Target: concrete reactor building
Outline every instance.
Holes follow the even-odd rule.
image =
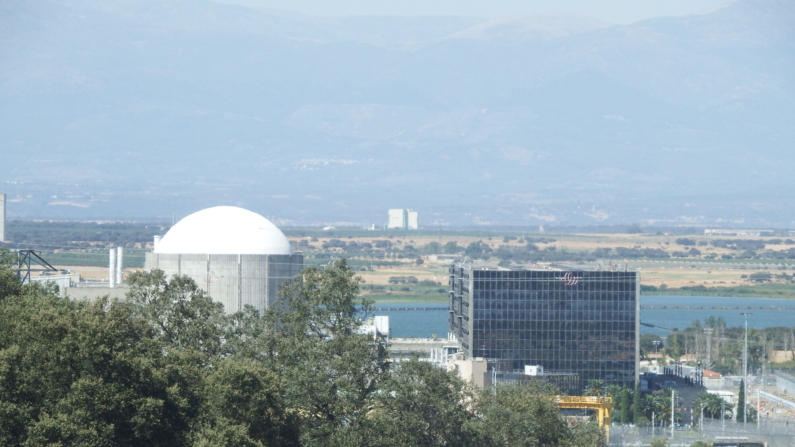
[[[238,207],[220,206],[202,210],[186,217],[173,226],[161,239],[156,236],[154,251],[146,254],[145,269],[160,269],[170,276],[178,274],[189,276],[216,301],[222,303],[227,314],[243,310],[245,305],[250,305],[262,312],[277,300],[278,286],[300,274],[303,267],[303,255],[293,253],[289,241],[275,225],[259,214]]]
[[[493,266],[459,264],[450,267],[450,336],[459,342],[468,357],[484,357],[494,364],[496,369],[504,372],[521,371],[529,365],[541,366],[547,375],[556,377],[559,386],[569,392],[581,392],[590,380],[600,379],[612,384],[633,386],[639,379],[640,280],[636,271],[618,271],[531,267],[504,268]]]

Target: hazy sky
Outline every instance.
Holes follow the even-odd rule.
[[[214,0],[219,2],[230,3],[323,16],[360,15],[457,15],[483,17],[492,17],[527,14],[543,12],[563,12],[584,14],[607,22],[625,24],[650,17],[688,15],[712,9],[726,3],[726,0],[654,0],[648,1],[630,0],[458,0]]]

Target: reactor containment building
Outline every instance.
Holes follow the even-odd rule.
[[[189,276],[215,301],[223,304],[227,313],[242,311],[247,304],[262,312],[276,301],[280,285],[300,274],[303,267],[303,255],[293,253],[289,242],[282,232],[266,218],[256,213],[238,207],[220,206],[202,210],[183,218],[161,238],[156,237],[154,251],[145,254],[145,269],[161,269],[170,277],[177,274]]]

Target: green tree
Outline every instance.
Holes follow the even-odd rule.
[[[745,404],[746,395],[745,388],[745,381],[741,380],[740,384],[738,400],[736,413],[738,422],[755,422],[756,418],[756,410],[753,406],[749,405],[746,409],[747,413],[743,411]]]
[[[639,223],[634,223],[632,224],[626,228],[626,233],[631,234],[637,234],[642,233],[642,228]]]
[[[639,343],[641,354],[644,357],[656,352],[665,347],[664,343],[662,341],[661,337],[655,334],[647,333],[640,336],[640,345]],[[657,343],[655,346],[655,341]]]
[[[438,254],[442,252],[442,246],[439,242],[432,241],[422,247],[422,252],[426,254]]]
[[[311,267],[304,269],[302,281],[294,281],[283,286],[279,302],[269,308],[264,317],[266,332],[261,343],[266,350],[262,360],[284,380],[286,404],[299,413],[302,446],[330,445],[339,433],[352,431],[361,425],[372,397],[387,372],[387,365],[383,363],[384,351],[371,337],[358,332],[362,322],[357,312],[367,315],[373,303],[359,296],[359,286],[362,281],[348,266],[345,260],[338,260],[329,268]]]
[[[496,446],[583,446],[605,446],[603,434],[594,423],[582,424],[574,427],[570,427],[554,403],[554,396],[559,393],[550,385],[542,381],[533,381],[526,385],[500,386],[492,393],[489,389],[481,393],[476,406],[477,412],[482,416],[473,422],[477,430]]]
[[[600,379],[594,379],[589,381],[586,387],[585,392],[585,396],[605,396],[607,390],[605,381]]]
[[[743,410],[745,406],[746,395],[745,388],[745,380],[741,379],[740,383],[738,399],[737,406],[737,422],[745,422],[747,414]]]
[[[609,384],[604,386],[604,396],[613,398],[614,403],[618,402],[620,395],[624,387],[616,384]]]
[[[373,396],[367,416],[361,423],[367,428],[352,436],[352,430],[344,430],[343,434],[351,445],[396,446],[429,446],[483,445],[485,441],[469,426],[469,412],[465,403],[472,400],[472,393],[457,376],[426,362],[413,360],[401,363],[400,368],[392,373],[382,382],[378,393]],[[356,444],[350,442],[356,439]]]
[[[5,248],[0,248],[0,300],[1,300],[9,296],[15,296],[20,294],[22,289],[22,285],[16,272],[16,257]]]
[[[640,387],[637,383],[634,388],[632,400],[632,408],[633,422],[637,425],[645,424],[649,422],[647,418],[643,415],[642,400],[642,395]]]
[[[628,388],[624,388],[620,395],[620,422],[625,423],[630,423],[634,421],[632,410],[632,393]]]
[[[169,281],[162,270],[154,269],[149,272],[133,272],[128,279],[130,287],[127,297],[136,313],[148,321],[157,335],[169,348],[192,349],[210,356],[220,354],[226,333],[228,322],[221,303],[214,302],[191,278],[183,275],[175,275]]]
[[[0,393],[0,445],[141,445],[164,446],[180,445],[185,440],[196,412],[198,400],[194,362],[179,355],[163,356],[163,343],[157,340],[147,322],[134,316],[131,306],[101,299],[91,303],[60,298],[45,288],[26,285],[20,296],[8,297],[0,302]]]
[[[456,254],[460,252],[461,250],[456,241],[449,241],[444,245],[443,250],[445,254]]]
[[[693,402],[693,406],[700,415],[703,408],[704,417],[715,418],[720,418],[722,409],[725,410],[731,410],[732,406],[718,395],[712,394],[707,392],[703,392],[696,397]]]
[[[277,447],[298,445],[297,416],[287,410],[283,397],[283,385],[276,375],[261,364],[251,360],[227,358],[216,363],[211,374],[206,378],[204,390],[204,402],[200,425],[193,435],[193,443],[198,446],[226,446],[230,447],[243,446],[262,446]]]

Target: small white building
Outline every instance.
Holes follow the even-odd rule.
[[[447,370],[451,372],[456,372],[462,380],[466,381],[480,388],[484,388],[488,384],[486,374],[488,370],[488,361],[483,358],[468,358],[462,353],[457,353],[447,358]]]
[[[772,234],[774,230],[764,229],[704,229],[704,236],[760,236],[764,234]]]

